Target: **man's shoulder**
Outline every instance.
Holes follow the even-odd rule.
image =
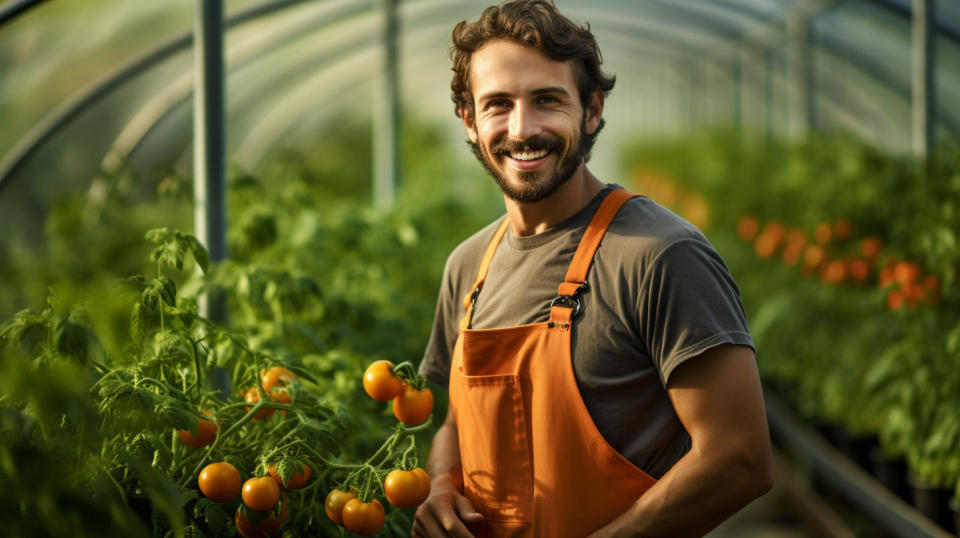
[[[709,242],[699,229],[675,213],[650,198],[640,196],[627,201],[611,223],[606,235],[605,239],[628,252],[648,258],[655,258],[670,248],[687,245],[709,246]]]

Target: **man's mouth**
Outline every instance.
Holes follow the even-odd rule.
[[[507,152],[507,155],[511,158],[518,161],[532,161],[539,160],[551,152],[545,148],[540,150],[532,151],[527,151]]]

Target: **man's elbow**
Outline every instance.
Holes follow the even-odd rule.
[[[745,502],[749,502],[769,492],[773,486],[773,465],[770,447],[768,445],[762,448],[747,449],[740,452],[736,466],[738,474],[743,478],[742,487]]]

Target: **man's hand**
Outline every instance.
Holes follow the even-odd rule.
[[[432,482],[430,495],[426,501],[418,507],[413,527],[413,536],[441,537],[450,536],[468,538],[473,536],[468,530],[465,523],[478,523],[483,520],[483,516],[477,512],[471,502],[457,490],[451,479],[447,477],[440,477]]]
[[[462,471],[460,460],[458,431],[454,411],[451,404],[444,421],[434,436],[427,465],[427,470],[431,478],[431,491],[427,500],[417,508],[412,535],[417,536],[440,537],[449,536],[469,538],[473,536],[465,524],[480,523],[484,518],[462,493]],[[434,390],[438,393],[444,389]]]

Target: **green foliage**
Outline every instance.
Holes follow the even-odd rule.
[[[348,480],[373,495],[388,467],[412,450],[424,454],[430,426],[398,429],[388,406],[368,399],[359,381],[366,366],[380,357],[399,363],[419,358],[427,339],[444,258],[457,242],[494,217],[496,209],[471,210],[430,172],[450,167],[436,153],[440,136],[415,127],[404,141],[419,151],[405,166],[411,172],[394,209],[380,212],[368,207],[368,175],[349,168],[362,160],[344,140],[362,139],[361,130],[333,143],[342,152],[328,162],[313,155],[334,155],[323,147],[309,158],[287,157],[257,176],[234,170],[230,178],[229,260],[212,265],[205,249],[181,224],[190,221],[189,181],[174,174],[162,180],[153,196],[136,190],[127,176],[111,181],[113,199],[92,204],[81,196],[68,197],[50,214],[47,243],[36,251],[14,244],[3,246],[12,256],[0,260],[0,273],[11,283],[0,291],[0,355],[0,480],[16,485],[0,516],[12,536],[222,536],[235,534],[233,519],[239,500],[221,505],[204,498],[197,488],[197,475],[206,463],[223,460],[234,464],[244,478],[264,475],[272,463],[286,479],[307,463],[315,471],[307,486],[290,494],[288,529],[296,534],[341,535],[323,513],[322,502],[328,490]],[[214,420],[219,428],[215,443],[197,450],[181,442],[175,430],[199,432],[198,419]],[[268,394],[260,389],[260,371],[280,365],[296,373],[298,382]],[[225,298],[229,318],[215,323],[199,314],[198,299],[203,294]],[[385,535],[409,535],[412,512],[388,507]],[[43,302],[51,289],[56,295],[42,312],[23,307]],[[261,397],[256,405],[242,400],[250,387]],[[267,419],[252,418],[268,407],[276,411]],[[421,443],[400,446],[404,438]]]
[[[807,419],[841,424],[853,435],[878,435],[886,453],[906,457],[911,471],[924,482],[951,487],[960,481],[959,375],[956,366],[960,353],[960,286],[957,281],[960,264],[960,148],[947,144],[925,162],[888,155],[846,136],[822,136],[795,143],[750,141],[734,133],[716,133],[664,144],[638,144],[628,155],[636,190],[667,194],[667,204],[683,213],[683,204],[674,202],[696,194],[707,201],[710,219],[704,229],[727,261],[740,287],[758,352],[758,363],[766,385],[790,400]],[[773,223],[800,238],[801,248],[822,247],[826,260],[813,264],[788,257],[782,239],[765,260],[759,239]],[[833,280],[825,269],[833,260],[846,269],[852,260],[864,260],[869,274],[859,282],[846,273]],[[883,250],[873,258],[862,255],[860,240],[870,237],[879,240]],[[921,277],[901,280],[893,271],[902,261],[917,267]],[[759,229],[737,229],[745,217],[752,217]],[[832,233],[816,239],[818,226]],[[837,232],[841,220],[850,236]]]

